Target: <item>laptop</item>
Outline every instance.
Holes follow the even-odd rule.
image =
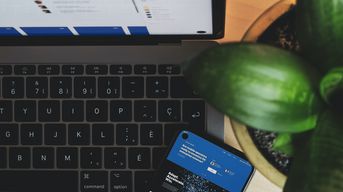
[[[0,192],[7,192],[133,192],[150,192],[153,181],[152,176],[158,165],[168,144],[179,129],[187,129],[206,132],[222,140],[224,136],[224,117],[204,102],[197,93],[188,87],[182,75],[181,66],[182,62],[206,49],[218,45],[214,40],[224,36],[225,0],[38,0],[16,1],[0,0],[0,172]]]

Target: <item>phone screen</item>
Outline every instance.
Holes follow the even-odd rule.
[[[240,192],[244,190],[254,170],[253,166],[246,160],[242,154],[238,154],[239,152],[229,148],[225,149],[202,137],[188,131],[181,131],[178,135],[172,147],[167,155],[166,161],[163,163],[158,176],[160,180],[158,187],[160,191],[169,192],[228,192]]]

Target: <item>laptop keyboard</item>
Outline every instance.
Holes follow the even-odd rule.
[[[184,128],[201,130],[205,130],[205,103],[186,85],[178,65],[0,65],[1,92],[0,111],[0,176],[5,175],[4,183],[11,183],[13,177],[17,181],[25,178],[24,184],[32,185],[38,180],[40,185],[57,185],[55,190],[66,190],[60,186],[70,183],[69,191],[106,191],[117,192],[136,191],[143,192],[151,190],[153,171],[157,168],[167,146],[177,130]]]

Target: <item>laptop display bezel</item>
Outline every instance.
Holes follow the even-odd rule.
[[[29,45],[27,46],[38,45],[125,45],[129,44],[140,45],[153,44],[160,43],[179,42],[182,40],[192,40],[215,39],[219,39],[224,36],[225,16],[225,10],[226,0],[212,0],[213,26],[213,34],[209,35],[160,35],[138,36],[84,36],[57,37],[34,37],[22,36],[10,37],[6,36],[0,37],[0,45],[3,46],[9,45],[10,46],[15,46],[19,45],[22,46]]]

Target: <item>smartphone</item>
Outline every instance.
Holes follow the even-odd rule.
[[[249,162],[243,153],[225,144],[214,139],[207,135],[184,130],[181,130],[174,139],[165,156],[155,177],[155,190],[161,192],[241,192],[245,190],[254,172],[254,168]]]

